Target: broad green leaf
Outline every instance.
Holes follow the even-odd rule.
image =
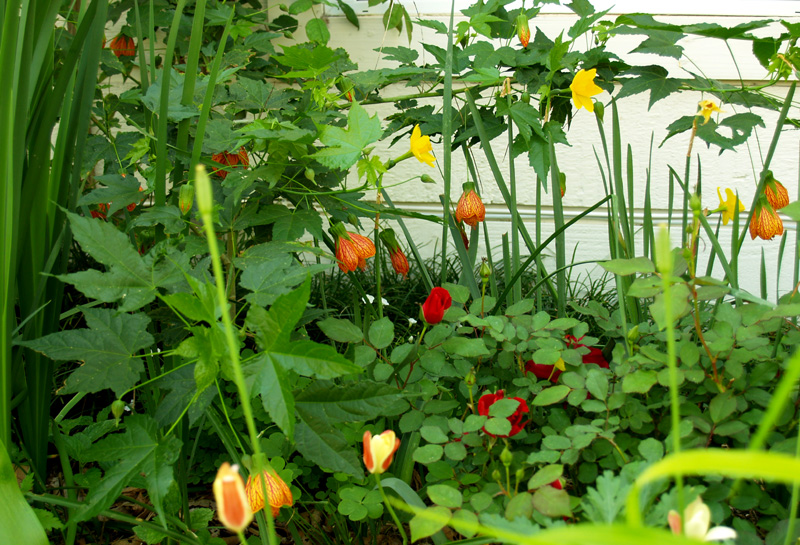
[[[346,170],[353,166],[359,158],[364,148],[378,140],[382,134],[380,121],[377,116],[370,117],[364,108],[357,103],[352,103],[348,117],[348,128],[344,129],[330,125],[323,126],[320,130],[320,141],[327,146],[311,156],[328,168]]]
[[[328,269],[331,265],[313,265],[309,267],[305,267],[289,254],[279,254],[263,260],[246,262],[242,262],[243,271],[239,282],[239,286],[252,291],[244,297],[251,304],[259,306],[266,306],[274,303],[278,297],[289,293],[311,273]]]
[[[547,485],[549,485],[561,477],[563,473],[563,465],[547,465],[535,473],[528,482],[528,489],[531,490]]]
[[[413,458],[415,461],[426,465],[440,460],[443,454],[443,447],[439,445],[425,445],[416,449],[413,454]]]
[[[436,515],[435,518],[424,517],[420,513],[410,520],[409,526],[411,531],[411,541],[415,541],[432,535],[441,530],[450,519],[452,515],[449,508],[441,506],[427,507],[425,511]]]
[[[289,343],[281,347],[276,347],[270,350],[270,356],[287,370],[292,370],[301,375],[323,379],[329,379],[344,375],[362,373],[363,369],[357,366],[342,356],[332,346],[319,344],[309,341],[299,341]]]
[[[4,443],[0,440],[0,495],[3,499],[0,503],[0,537],[2,541],[9,544],[46,545],[50,543],[40,521],[23,495],[18,484],[15,472]]]
[[[520,404],[518,400],[511,398],[505,398],[497,401],[490,406],[489,411],[489,416],[496,418],[506,418],[512,415],[518,408]]]
[[[91,488],[84,501],[74,514],[76,520],[83,521],[94,517],[114,503],[125,486],[129,485],[132,478],[144,473],[151,498],[156,497],[162,498],[172,481],[171,466],[181,447],[180,441],[173,436],[159,441],[157,425],[152,418],[142,415],[132,415],[125,418],[126,431],[109,436],[95,444],[85,455],[86,461],[107,462],[117,462],[105,472],[102,480]]]
[[[150,320],[145,314],[119,314],[110,309],[86,308],[83,312],[90,329],[76,329],[57,332],[35,340],[20,343],[57,361],[72,360],[83,361],[83,365],[70,374],[61,393],[96,392],[110,388],[119,396],[138,382],[141,373],[144,369],[141,359],[134,355],[140,350],[153,345],[154,339],[146,330]]]
[[[374,348],[380,350],[388,347],[394,339],[394,325],[388,317],[384,317],[372,323],[369,329],[369,333],[368,335],[370,343]]]
[[[153,384],[157,387],[168,392],[159,403],[155,413],[154,418],[160,426],[169,427],[181,417],[185,408],[189,405],[188,416],[190,425],[194,424],[203,414],[218,393],[214,387],[198,393],[194,370],[196,364],[189,364],[167,374]]]
[[[596,369],[592,369],[587,374],[585,383],[587,389],[592,396],[598,400],[605,400],[608,394],[609,385],[608,384],[608,377],[603,371]]]
[[[508,503],[506,507],[504,515],[507,520],[513,520],[517,518],[530,519],[533,514],[533,508],[532,495],[526,491],[514,495]]]
[[[166,206],[152,206],[144,208],[138,216],[131,221],[130,225],[138,227],[148,227],[156,225],[163,225],[165,233],[169,235],[181,233],[187,224],[179,208],[175,206],[170,205]]]
[[[463,337],[451,337],[442,344],[442,348],[449,353],[464,357],[475,357],[489,355],[487,348],[483,339],[470,339]]]
[[[655,273],[655,267],[651,260],[645,257],[638,257],[629,259],[614,259],[599,263],[604,269],[612,273],[624,276],[639,273]]]
[[[650,96],[648,108],[652,108],[655,103],[660,100],[679,90],[684,80],[668,77],[668,72],[664,67],[654,65],[630,68],[621,75],[632,76],[631,78],[623,80],[622,88],[617,95],[618,99],[648,91],[650,92]]]
[[[306,276],[305,282],[292,292],[279,296],[274,302],[268,311],[256,306],[251,307],[246,318],[246,326],[255,333],[256,342],[260,351],[267,351],[275,346],[288,343],[292,332],[305,311],[310,295],[310,275]]]
[[[462,494],[457,488],[444,484],[435,484],[429,486],[427,489],[428,497],[434,504],[451,508],[456,508],[461,507],[463,500]]]
[[[345,319],[339,319],[330,317],[316,323],[327,337],[337,342],[346,343],[357,343],[363,341],[364,337],[362,331],[349,320]]]
[[[313,414],[300,413],[301,420],[296,424],[294,438],[298,451],[310,462],[323,468],[352,475],[359,478],[363,476],[364,470],[359,458],[342,433],[334,427],[325,419]]]
[[[737,404],[736,398],[731,395],[730,391],[716,395],[711,401],[709,405],[709,414],[713,422],[717,424],[721,422],[729,416],[736,410]]]
[[[78,205],[84,205],[102,203],[111,203],[107,212],[108,216],[125,207],[131,204],[138,204],[143,198],[139,183],[135,177],[125,177],[115,174],[107,174],[109,175],[98,176],[97,180],[106,187],[97,188],[85,195],[79,200]]]
[[[259,211],[259,215],[266,217],[262,224],[274,224],[273,231],[273,241],[295,241],[307,233],[318,238],[323,238],[322,231],[322,219],[320,214],[314,210],[300,208],[290,209],[284,205],[272,204]]]
[[[306,34],[309,40],[309,41],[318,43],[324,45],[330,40],[330,32],[324,20],[319,18],[312,18],[306,24]]]
[[[293,437],[295,422],[295,400],[285,372],[281,365],[275,363],[268,353],[261,353],[253,363],[253,367],[258,370],[257,384],[260,385],[258,389],[264,408],[287,437]]]
[[[568,517],[572,515],[569,505],[570,501],[567,492],[564,490],[549,486],[545,486],[537,489],[533,496],[533,504],[534,508],[543,514],[550,517],[556,517],[563,516]]]
[[[624,377],[622,387],[624,393],[634,393],[645,394],[657,383],[657,376],[656,371],[640,369]]]
[[[570,388],[564,385],[558,385],[546,389],[541,392],[533,399],[532,404],[535,406],[544,406],[553,404],[561,401],[570,393]]]
[[[342,422],[355,422],[371,420],[377,416],[398,414],[409,407],[403,400],[403,392],[387,384],[363,380],[342,384],[335,384],[321,379],[310,384],[303,390],[295,393],[295,401],[298,409],[311,413],[324,414],[333,421]]]
[[[664,457],[664,446],[662,442],[650,436],[639,443],[638,448],[639,453],[649,462],[654,462]]]

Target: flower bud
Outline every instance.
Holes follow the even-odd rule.
[[[315,171],[311,168],[306,168],[304,172],[304,175],[307,180],[314,182],[315,180]]]
[[[498,469],[494,469],[492,472],[491,476],[492,480],[496,481],[500,481],[501,477],[501,474],[499,470]]]
[[[490,277],[492,273],[491,267],[489,266],[487,261],[484,259],[479,270],[479,273],[484,282],[487,282]]]
[[[530,30],[528,16],[524,12],[519,14],[516,19],[517,27],[518,37],[522,46],[527,48],[531,34]]]
[[[472,368],[467,374],[465,378],[465,384],[470,387],[474,386],[476,382],[476,376],[474,368]]]
[[[513,460],[513,455],[506,445],[500,455],[500,460],[506,467],[510,466]]]
[[[120,399],[116,399],[111,405],[111,412],[115,419],[117,424],[119,424],[119,422],[124,413],[126,407],[126,403]]]
[[[188,183],[181,186],[179,194],[179,206],[181,211],[183,215],[186,215],[191,209],[193,205],[195,190],[194,185]]]
[[[436,183],[434,179],[430,176],[426,174],[422,174],[424,175],[420,176],[420,182],[428,184],[432,184]]]
[[[695,212],[699,212],[701,210],[702,204],[700,199],[698,195],[696,194],[692,194],[690,198],[689,204],[691,209]]]
[[[200,211],[201,215],[210,214],[213,212],[213,196],[210,181],[204,165],[198,164],[196,168],[196,193],[198,210]]]

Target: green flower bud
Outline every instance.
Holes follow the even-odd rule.
[[[702,204],[700,199],[698,195],[697,194],[693,194],[690,199],[689,203],[690,207],[693,211],[698,212],[701,210]]]
[[[116,399],[111,405],[111,412],[115,419],[117,424],[119,424],[119,422],[124,413],[126,407],[126,403],[120,399]]]
[[[187,183],[181,186],[179,193],[179,207],[183,215],[186,215],[191,209],[194,201],[195,189],[192,184]]]
[[[479,271],[480,275],[484,282],[488,281],[492,273],[492,271],[485,258],[482,263]]]
[[[472,368],[466,376],[465,378],[465,382],[467,385],[471,387],[475,385],[476,381],[476,377],[474,368]]]
[[[426,174],[423,174],[420,178],[421,182],[424,183],[428,184],[432,184],[436,183],[434,179],[430,176]]]
[[[315,172],[314,170],[310,168],[306,168],[304,172],[304,175],[308,180],[313,182],[315,179]]]
[[[513,455],[506,445],[500,455],[500,459],[504,466],[509,467],[513,460]]]
[[[495,481],[499,481],[501,478],[501,474],[499,470],[498,469],[494,469],[491,475],[492,480]]]

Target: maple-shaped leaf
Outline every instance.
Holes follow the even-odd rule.
[[[654,103],[668,96],[674,92],[678,91],[683,83],[683,80],[675,78],[669,78],[667,70],[661,66],[653,65],[648,66],[635,67],[625,71],[623,75],[636,77],[623,80],[622,88],[617,95],[617,98],[622,98],[644,92],[649,90],[650,94],[648,109],[652,107]]]
[[[84,521],[96,516],[115,502],[125,486],[135,477],[144,476],[147,483],[148,493],[157,513],[163,518],[165,514],[163,507],[163,500],[174,480],[172,465],[176,460],[181,448],[181,442],[173,435],[158,440],[158,426],[151,417],[144,415],[131,415],[125,418],[126,431],[108,436],[93,445],[84,456],[86,460],[100,462],[118,462],[107,470],[99,483],[91,488],[83,503],[74,514],[77,521]]]
[[[61,393],[91,393],[111,388],[118,397],[138,382],[141,373],[144,369],[141,359],[134,355],[140,350],[153,344],[154,338],[145,330],[151,319],[142,313],[132,314],[119,313],[110,309],[88,308],[83,310],[89,329],[75,329],[58,332],[30,341],[19,343],[58,361],[83,361],[83,365],[70,374]]]
[[[332,126],[321,126],[319,137],[322,143],[329,147],[324,148],[311,156],[326,167],[345,170],[353,166],[358,160],[364,148],[378,140],[382,134],[380,122],[377,115],[370,117],[366,110],[357,103],[353,103],[348,116],[348,129]]]
[[[78,205],[83,205],[103,203],[110,203],[109,209],[107,210],[106,214],[110,215],[123,208],[131,204],[137,204],[143,199],[144,195],[140,190],[139,182],[133,176],[129,177],[125,177],[115,174],[109,174],[95,177],[105,187],[99,187],[84,196],[79,200]]]

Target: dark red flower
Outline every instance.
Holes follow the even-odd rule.
[[[584,338],[578,339],[571,335],[565,335],[564,339],[567,347],[573,349],[582,348],[589,348],[590,352],[582,357],[582,364],[596,364],[602,368],[609,369],[609,364],[603,355],[601,349],[594,347],[587,347],[579,342]],[[548,379],[555,383],[562,372],[553,365],[537,364],[533,360],[529,360],[526,364],[525,369],[526,373],[530,372],[540,379]]]
[[[434,287],[426,300],[422,306],[423,315],[426,322],[431,325],[440,323],[446,310],[452,305],[452,299],[449,293],[446,289],[439,287]]]
[[[520,402],[514,413],[507,418],[511,424],[511,429],[508,435],[495,435],[487,432],[485,428],[482,430],[493,437],[511,437],[519,433],[524,427],[527,421],[523,421],[523,416],[529,412],[529,408],[525,400],[518,397],[511,398]],[[478,413],[482,416],[488,416],[490,408],[494,403],[504,398],[504,391],[500,389],[497,393],[493,394],[488,393],[481,396],[478,402]]]

